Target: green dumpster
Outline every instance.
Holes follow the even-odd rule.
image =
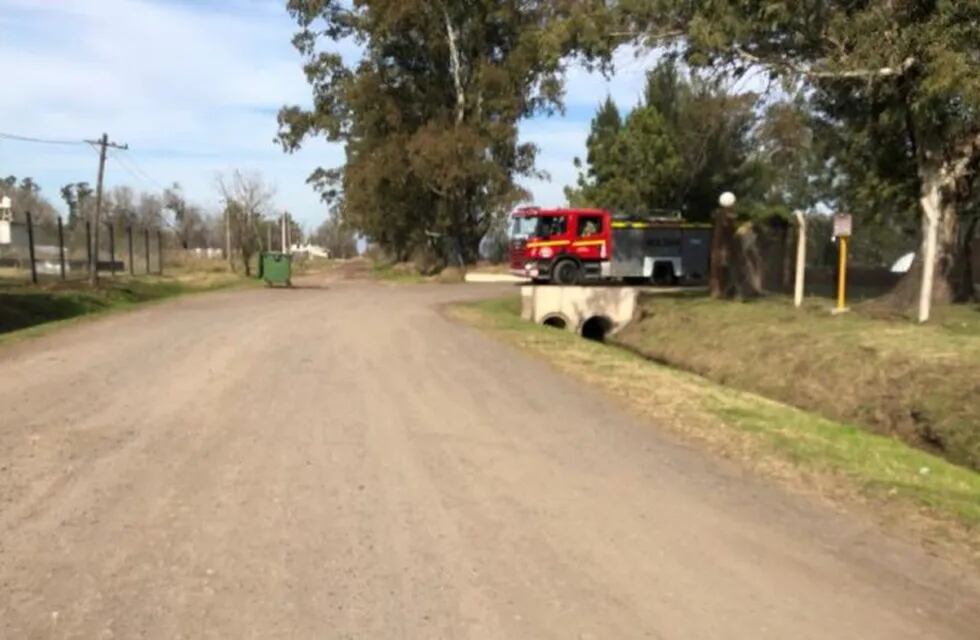
[[[259,267],[259,278],[264,280],[268,286],[278,285],[291,286],[291,255],[279,252],[264,252],[260,254]]]

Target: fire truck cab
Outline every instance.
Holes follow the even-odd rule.
[[[603,209],[544,209],[526,206],[513,212],[511,234],[511,269],[513,273],[540,282],[574,285],[589,281],[616,280],[661,284],[700,284],[707,280],[711,229],[710,225],[687,223],[678,217],[618,217]]]

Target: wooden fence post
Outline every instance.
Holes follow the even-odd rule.
[[[114,224],[110,222],[106,224],[109,232],[110,267],[112,277],[115,277],[116,273],[115,259]]]
[[[64,243],[63,221],[61,216],[58,216],[57,222],[58,226],[59,252],[60,275],[62,281],[66,280],[65,248]]]
[[[29,255],[31,270],[31,277],[32,283],[36,285],[38,282],[35,257],[35,249],[32,216],[29,210],[26,214],[27,229],[28,233]]]
[[[130,225],[126,228],[128,247],[129,269],[131,276],[135,275],[134,260],[133,238],[132,233],[132,226]]]
[[[98,267],[93,260],[92,242],[91,233],[91,225],[90,221],[85,221],[86,245],[86,253],[88,270],[90,273]]]

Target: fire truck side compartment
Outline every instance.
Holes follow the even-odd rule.
[[[707,281],[709,266],[712,229],[707,227],[684,228],[682,239],[681,256],[684,266],[684,281],[690,284],[703,283]]]
[[[650,277],[652,273],[645,273],[645,263],[649,260],[652,265],[665,262],[670,264],[676,276],[687,282],[695,283],[703,281],[707,275],[711,232],[711,228],[668,226],[650,226],[630,225],[613,227],[613,249],[611,275],[618,278],[629,278]]]

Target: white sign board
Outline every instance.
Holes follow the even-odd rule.
[[[852,234],[852,215],[840,213],[833,216],[833,237],[845,236],[850,237]]]
[[[11,225],[10,221],[6,220],[0,220],[0,244],[11,244]]]

